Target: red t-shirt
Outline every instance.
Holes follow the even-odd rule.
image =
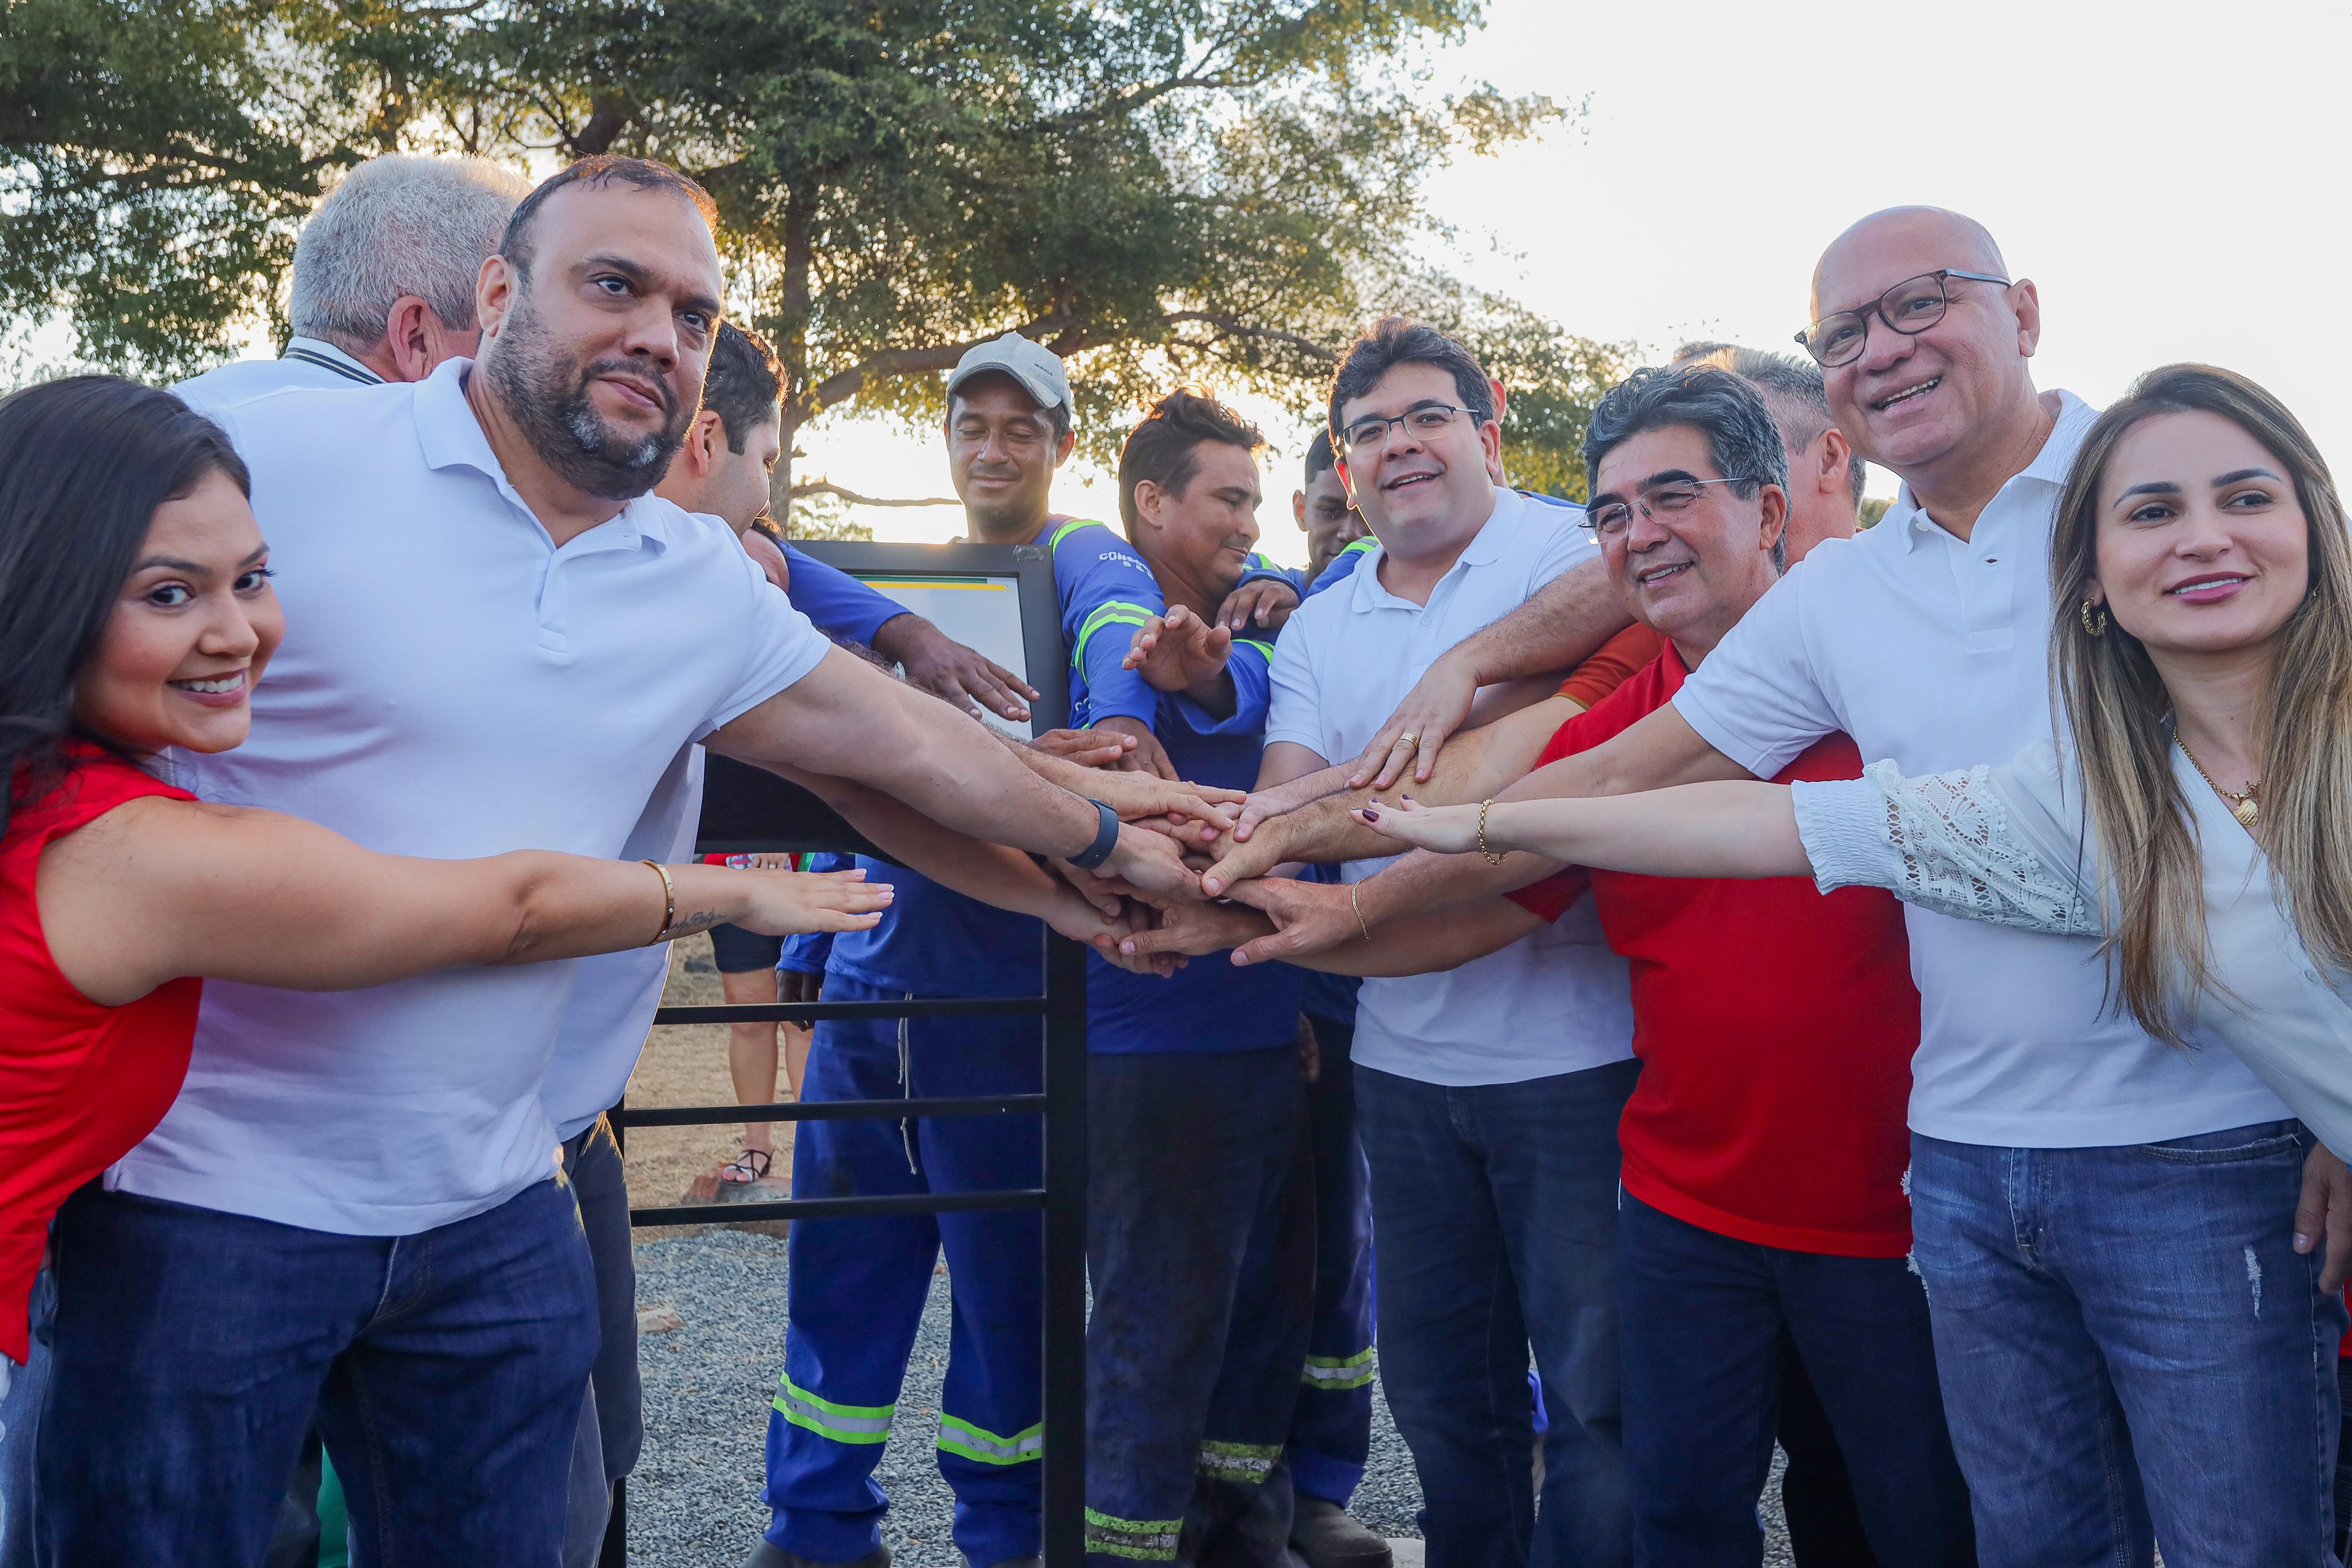
[[[1910,1249],[1906,1112],[1920,1023],[1899,902],[1883,890],[1850,888],[1822,895],[1807,878],[1685,880],[1570,869],[1510,895],[1536,914],[1556,920],[1590,882],[1609,945],[1630,961],[1636,1051],[1644,1066],[1621,1121],[1623,1187],[1644,1203],[1709,1231],[1781,1249],[1854,1257],[1899,1258]],[[1668,702],[1688,674],[1671,644],[1604,702],[1559,727],[1538,766],[1601,744]],[[1846,736],[1832,734],[1806,749],[1775,782],[1859,778],[1863,758]]]
[[[1650,664],[1664,647],[1664,639],[1651,628],[1638,622],[1615,635],[1564,678],[1557,694],[1571,698],[1589,710],[1597,706],[1619,686]]]
[[[80,995],[57,968],[41,926],[36,899],[38,860],[45,846],[122,804],[146,796],[194,799],[101,752],[84,748],[74,755],[75,768],[51,791],[13,811],[0,841],[0,1352],[21,1364],[28,1358],[28,1301],[52,1218],[66,1197],[125,1155],[155,1127],[175,1099],[188,1068],[201,991],[198,978],[174,979],[124,1007],[103,1007]]]

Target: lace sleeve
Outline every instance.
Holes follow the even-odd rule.
[[[2011,822],[2003,795],[1988,767],[1906,779],[1890,759],[1870,764],[1860,779],[1793,785],[1793,804],[1801,839],[1822,892],[1847,885],[1877,886],[1893,892],[1901,899],[1943,914],[2049,933],[2085,935],[2099,931],[2098,913],[2074,878],[2050,865]]]

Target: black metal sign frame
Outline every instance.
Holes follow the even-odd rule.
[[[1047,1568],[1080,1568],[1084,1555],[1086,1042],[1085,947],[1049,932],[1045,936],[1039,995],[1013,998],[663,1007],[654,1026],[769,1021],[811,1023],[828,1019],[1029,1015],[1042,1019],[1044,1092],[988,1097],[612,1110],[614,1135],[625,1140],[627,1128],[908,1116],[1042,1114],[1044,1125],[1044,1186],[1033,1189],[632,1207],[632,1227],[853,1218],[957,1211],[1039,1209],[1044,1216],[1042,1527]],[[808,553],[852,573],[1017,575],[1028,683],[1042,695],[1032,706],[1034,735],[1067,721],[1067,669],[1050,553],[1043,546],[906,546],[843,541],[804,541]],[[814,796],[771,774],[712,755],[698,852],[877,852]],[[626,1562],[625,1486],[615,1481],[612,1519],[601,1557],[604,1568],[623,1568]]]

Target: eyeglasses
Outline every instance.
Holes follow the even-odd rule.
[[[1632,503],[1611,499],[1587,511],[1584,527],[1598,539],[1608,540],[1622,537],[1630,527],[1634,510],[1654,520],[1661,514],[1673,515],[1685,512],[1700,499],[1705,486],[1759,483],[1748,478],[1721,478],[1704,480],[1680,480],[1661,484],[1637,495]]]
[[[1340,433],[1338,447],[1341,455],[1353,455],[1376,450],[1384,445],[1393,426],[1405,426],[1415,438],[1429,440],[1444,434],[1458,416],[1467,415],[1475,426],[1484,416],[1473,411],[1444,404],[1425,403],[1392,418],[1371,416],[1354,421]]]
[[[1888,288],[1869,308],[1832,313],[1819,319],[1794,339],[1825,369],[1856,361],[1864,351],[1870,317],[1874,314],[1899,335],[1916,335],[1928,329],[1945,316],[1948,303],[1947,279],[1958,278],[2011,287],[2011,280],[1998,276],[1946,267],[1908,278]]]

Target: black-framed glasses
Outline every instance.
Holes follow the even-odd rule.
[[[1426,441],[1443,434],[1459,416],[1467,415],[1475,426],[1484,416],[1468,409],[1436,403],[1423,403],[1395,417],[1368,416],[1356,420],[1340,432],[1338,446],[1342,455],[1352,455],[1377,449],[1386,444],[1391,429],[1402,425],[1416,437]]]
[[[1612,499],[1588,509],[1584,526],[1597,539],[1609,540],[1622,536],[1630,527],[1634,510],[1650,518],[1684,513],[1699,501],[1705,487],[1718,485],[1733,486],[1760,481],[1737,477],[1702,480],[1682,479],[1663,483],[1638,493],[1632,502]]]
[[[1864,350],[1871,315],[1874,315],[1893,330],[1906,336],[1924,332],[1944,318],[1948,305],[1947,279],[1957,278],[2011,287],[2011,279],[1993,275],[1954,268],[1943,268],[1906,279],[1889,288],[1868,308],[1838,312],[1821,318],[1794,339],[1825,369],[1843,365],[1860,357]]]

